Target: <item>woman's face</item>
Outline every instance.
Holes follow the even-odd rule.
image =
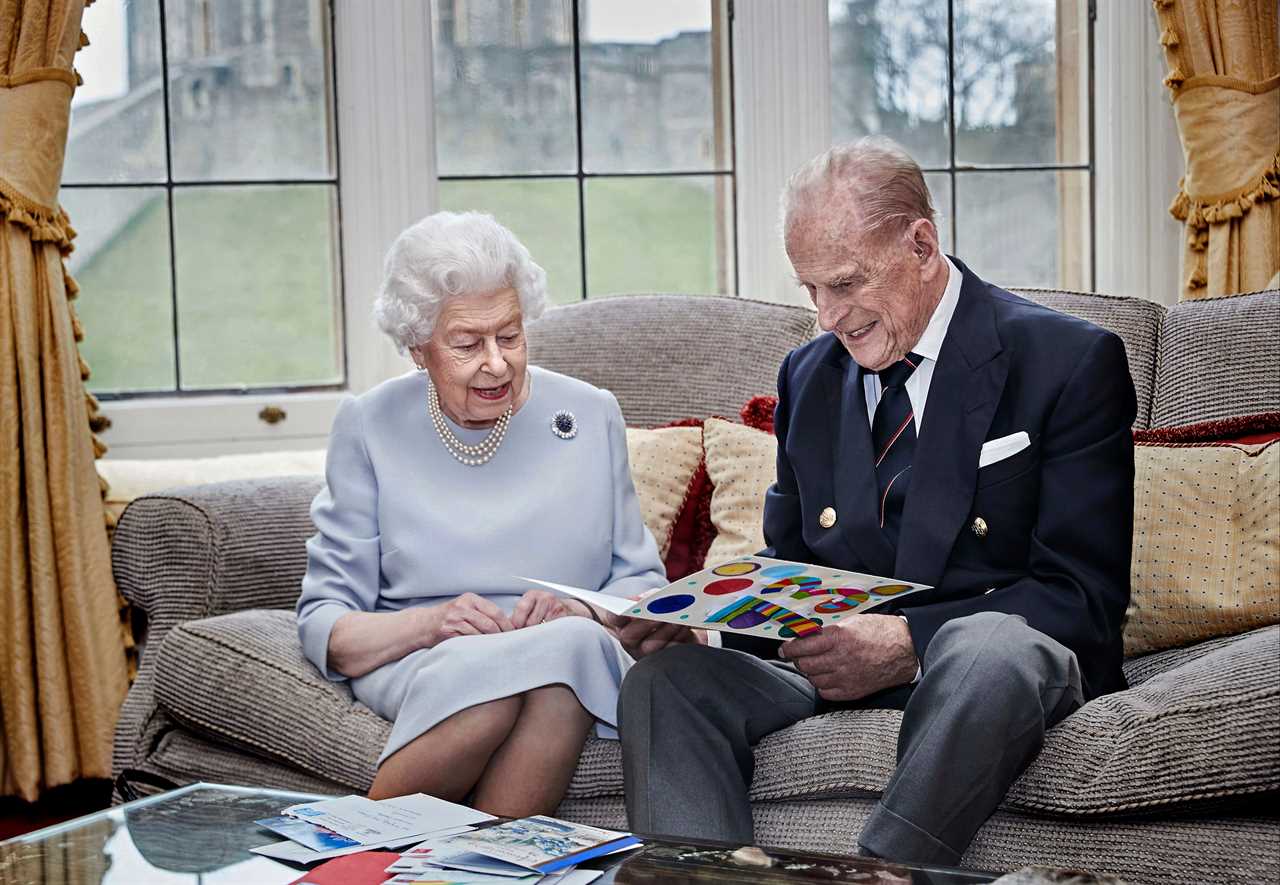
[[[426,368],[437,390],[441,406],[447,416],[463,427],[480,428],[492,425],[509,406],[517,410],[527,397],[526,382],[527,350],[518,294],[512,287],[494,292],[460,295],[445,300],[429,341],[412,351],[416,362]]]

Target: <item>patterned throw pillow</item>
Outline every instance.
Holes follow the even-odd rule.
[[[691,482],[702,461],[702,430],[696,426],[678,426],[653,429],[627,428],[626,432],[630,467],[643,519],[654,536],[664,561],[670,549],[674,526],[683,506]]]
[[[1131,580],[1131,601],[1124,631],[1126,657],[1182,645],[1280,622],[1280,440],[1262,444],[1139,444],[1135,450],[1135,525]]]
[[[769,433],[721,419],[710,418],[704,424],[704,446],[707,470],[713,486],[710,513],[716,534],[706,557],[704,567],[735,557],[755,553],[765,546],[762,524],[765,493],[776,477],[776,439]]]

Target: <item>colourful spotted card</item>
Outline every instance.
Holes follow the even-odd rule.
[[[638,601],[629,602],[604,594],[535,581],[625,616],[682,624],[692,627],[784,639],[814,634],[824,623],[833,623],[897,598],[929,588],[925,585],[800,563],[747,555],[677,580]]]

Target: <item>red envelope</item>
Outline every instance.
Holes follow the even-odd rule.
[[[299,878],[292,881],[289,885],[379,885],[393,876],[384,870],[399,859],[399,854],[388,851],[365,851],[332,859],[320,864]]]

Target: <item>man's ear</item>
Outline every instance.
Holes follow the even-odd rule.
[[[919,260],[924,261],[932,260],[940,251],[936,228],[930,220],[922,218],[916,220],[909,225],[906,232],[912,251]]]

